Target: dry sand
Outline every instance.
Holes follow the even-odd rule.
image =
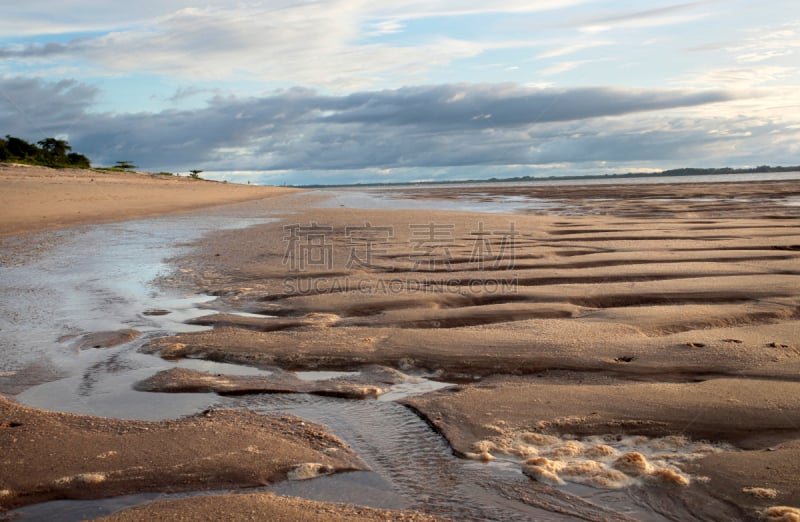
[[[153,175],[145,173],[119,172],[105,172],[93,170],[66,169],[0,164],[0,236],[48,230],[83,224],[120,221],[230,203],[270,197],[291,192],[295,189],[241,185],[195,180],[186,177]]]

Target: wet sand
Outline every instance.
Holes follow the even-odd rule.
[[[661,482],[630,475],[626,480],[654,511],[702,516],[760,519],[762,510],[774,505],[800,505],[800,489],[796,483],[800,427],[800,321],[800,233],[796,183],[766,182],[741,184],[723,183],[641,187],[619,186],[538,189],[521,195],[554,198],[561,208],[514,215],[337,208],[308,210],[282,222],[211,236],[194,255],[179,261],[196,274],[193,283],[221,299],[223,309],[248,312],[253,315],[222,314],[202,319],[215,329],[152,341],[146,349],[170,358],[195,357],[267,367],[340,370],[370,364],[424,371],[460,385],[405,401],[447,438],[457,455],[480,459],[517,458],[523,471],[538,450],[529,444],[523,452],[511,442],[528,433],[560,437],[563,443],[583,437],[623,438],[633,435],[655,440],[708,441],[711,451],[669,457],[661,468],[644,461],[650,476],[667,477]],[[292,267],[292,225],[323,227],[325,238],[319,260]],[[458,189],[420,190],[402,194],[427,200],[466,197]],[[613,460],[593,462],[591,470],[583,460],[580,469],[591,477],[612,475]],[[480,187],[480,198],[519,196],[522,189]],[[370,263],[352,263],[366,254],[362,231],[373,226]],[[572,481],[587,483],[575,474],[575,463],[556,462],[550,466],[573,469]],[[614,449],[616,456],[646,451],[635,446]],[[679,455],[687,443],[670,449]]]
[[[236,495],[218,495],[180,500],[158,501],[141,507],[131,508],[98,520],[110,522],[120,522],[145,520],[154,521],[207,521],[211,522],[220,520],[239,521],[263,520],[263,515],[268,514],[269,520],[321,522],[379,522],[386,521],[409,522],[429,522],[437,519],[417,513],[384,511],[364,507],[308,501],[287,497],[281,497],[270,494],[240,494]]]
[[[262,486],[291,477],[299,467],[315,465],[309,472],[311,476],[349,470],[363,470],[367,467],[341,440],[327,433],[323,427],[290,417],[263,416],[243,411],[210,411],[197,416],[162,422],[127,421],[81,415],[51,412],[25,407],[0,397],[0,443],[3,448],[3,464],[0,468],[0,508],[7,509],[55,499],[91,499],[154,491],[188,491]]]
[[[192,320],[213,329],[151,340],[143,350],[170,359],[189,357],[256,366],[273,371],[366,369],[358,380],[309,384],[280,373],[265,377],[213,375],[181,369],[164,371],[136,385],[150,391],[238,393],[314,393],[350,397],[379,395],[401,372],[426,374],[457,385],[405,400],[464,459],[507,462],[526,475],[526,487],[515,486],[515,500],[548,508],[543,501],[566,489],[557,513],[590,519],[627,518],[583,510],[567,498],[577,484],[600,490],[617,488],[658,517],[729,519],[761,519],[769,506],[799,506],[800,382],[800,233],[797,183],[765,182],[563,188],[480,187],[479,192],[455,188],[394,192],[431,204],[449,199],[548,198],[557,206],[509,215],[458,212],[311,208],[318,195],[271,199],[271,208],[286,212],[282,221],[209,234],[192,253],[173,260],[181,276],[162,279],[162,284],[195,289],[218,297],[215,307],[224,313]],[[150,516],[168,517],[175,509],[201,511],[204,500],[189,499],[145,508]],[[275,503],[275,498],[252,498],[253,503]],[[58,476],[98,471],[79,468]]]
[[[270,197],[295,191],[295,189],[241,185],[195,180],[185,177],[153,175],[145,173],[121,172],[109,172],[75,169],[53,169],[42,167],[0,164],[0,236],[50,230],[83,224],[111,222],[184,211],[205,207]]]

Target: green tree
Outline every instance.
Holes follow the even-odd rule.
[[[67,141],[54,138],[46,138],[39,141],[38,144],[43,151],[48,154],[57,157],[66,157],[66,154],[73,149],[72,148]]]
[[[41,150],[40,155],[45,162],[52,166],[64,166],[69,164],[67,155],[72,149],[72,148],[67,141],[54,138],[47,138],[37,142]]]
[[[130,161],[124,160],[122,161],[117,161],[115,165],[115,168],[117,168],[125,170],[135,169],[138,167]]]
[[[188,172],[190,172],[189,176],[193,179],[202,179],[199,175],[199,174],[204,171],[195,169]]]
[[[7,144],[7,148],[11,158],[23,160],[36,158],[38,154],[38,148],[22,139],[6,135]]]
[[[91,168],[91,163],[88,157],[82,154],[72,152],[67,155],[67,164],[74,167],[79,168]]]
[[[66,167],[91,168],[90,159],[82,154],[71,152],[72,148],[67,141],[54,138],[45,138],[33,145],[22,139],[8,135],[6,135],[6,139],[0,139],[0,161],[16,161],[29,164],[40,165],[58,168]]]

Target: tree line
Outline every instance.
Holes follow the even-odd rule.
[[[58,168],[70,167],[75,168],[91,168],[90,159],[82,154],[72,152],[72,148],[67,141],[54,138],[46,138],[35,143],[30,143],[22,139],[8,135],[4,139],[0,137],[0,162],[14,162]]]

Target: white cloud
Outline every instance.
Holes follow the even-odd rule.
[[[765,27],[752,30],[754,35],[727,49],[736,55],[737,60],[741,63],[751,63],[769,61],[773,59],[791,55],[800,49],[800,24],[794,23],[775,27]]]
[[[371,25],[366,34],[369,36],[373,37],[399,33],[403,31],[405,27],[404,24],[396,20],[386,20],[375,22]]]
[[[546,58],[550,58],[563,56],[596,47],[611,45],[614,42],[606,41],[590,41],[586,42],[580,42],[564,46],[556,47],[538,54],[537,57],[541,59]]]
[[[357,0],[330,0],[326,2],[288,4],[280,8],[248,5],[232,7],[186,7],[161,16],[149,22],[99,36],[74,39],[66,43],[34,44],[0,47],[0,56],[31,66],[47,67],[49,63],[88,62],[84,67],[99,75],[134,73],[154,74],[187,80],[243,80],[325,87],[338,92],[379,84],[388,77],[395,83],[418,83],[428,71],[456,60],[476,56],[486,51],[539,45],[528,41],[496,41],[478,42],[433,35],[421,38],[412,44],[359,43],[365,31],[387,33],[402,30],[402,25],[395,19],[374,21],[386,8]],[[509,2],[491,7],[492,10],[538,9],[558,2]],[[463,12],[464,5],[455,10],[455,2],[439,2],[438,7],[449,13]],[[421,4],[406,1],[405,9],[418,8]],[[477,3],[469,9],[479,9]]]
[[[177,12],[201,8],[214,12],[241,12],[246,17],[261,15],[285,21],[289,13],[293,22],[302,21],[304,17],[319,18],[319,13],[332,13],[337,22],[346,18],[358,20],[370,20],[373,28],[379,28],[385,19],[384,29],[395,30],[399,21],[431,17],[470,16],[493,13],[527,13],[558,9],[586,3],[591,0],[498,0],[491,2],[479,0],[395,0],[391,1],[335,0],[324,2],[309,0],[252,0],[246,3],[229,0],[138,0],[134,2],[117,2],[110,8],[107,0],[38,0],[5,5],[0,23],[0,34],[7,38],[38,35],[121,30],[146,27]]]
[[[778,66],[753,66],[751,67],[727,68],[720,68],[703,71],[701,74],[688,78],[683,83],[695,86],[717,87],[746,88],[754,87],[795,77],[799,69],[790,67]]]
[[[637,11],[618,11],[586,19],[577,24],[580,31],[587,33],[597,33],[620,29],[631,29],[648,28],[680,24],[696,21],[705,18],[711,14],[709,10],[700,9],[706,5],[719,2],[719,0],[700,0],[691,2]]]
[[[546,68],[541,71],[541,74],[545,76],[554,76],[577,68],[586,64],[595,62],[597,60],[575,60],[571,61],[566,61],[555,64]]]
[[[454,16],[468,16],[483,15],[493,13],[528,13],[560,9],[588,3],[592,0],[497,0],[490,2],[483,0],[402,0],[389,2],[373,2],[367,9],[368,16],[402,19],[409,19]]]

